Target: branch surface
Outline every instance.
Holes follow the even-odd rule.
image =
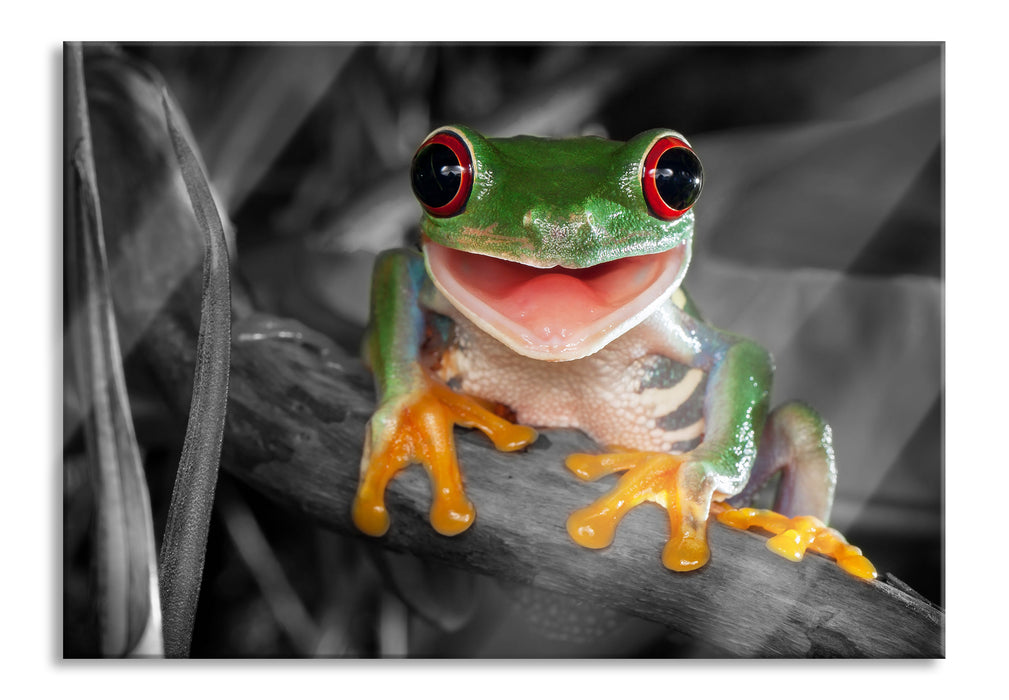
[[[437,535],[427,522],[431,488],[421,467],[408,467],[389,486],[388,503],[393,525],[382,540],[386,546],[480,573],[590,599],[691,634],[741,656],[942,657],[944,614],[913,593],[883,582],[865,582],[842,572],[832,561],[812,553],[797,565],[766,551],[764,535],[733,530],[713,521],[709,527],[712,561],[700,570],[682,575],[665,570],[659,559],[669,523],[658,505],[634,509],[621,523],[614,543],[605,550],[587,550],[571,541],[565,530],[566,516],[611,488],[612,480],[584,484],[562,466],[569,452],[596,450],[589,438],[575,431],[548,430],[527,450],[517,453],[498,453],[479,432],[457,430],[458,451],[469,495],[479,511],[474,526],[453,538]],[[268,340],[235,345],[226,448],[226,469],[278,502],[305,513],[331,529],[360,537],[350,519],[365,426],[375,403],[370,377],[355,359],[337,355],[325,362],[316,350],[290,341]]]

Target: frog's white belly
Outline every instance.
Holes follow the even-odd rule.
[[[603,446],[680,453],[697,445],[704,432],[702,409],[706,374],[648,352],[642,334],[634,329],[593,355],[575,361],[549,362],[522,357],[485,333],[456,312],[450,316],[455,323],[455,337],[443,357],[438,372],[442,378],[464,393],[504,404],[515,411],[518,422],[538,427],[564,427],[581,429]]]

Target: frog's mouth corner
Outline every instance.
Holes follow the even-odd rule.
[[[425,239],[423,243],[429,272],[436,286],[461,313],[480,328],[518,353],[536,359],[556,361],[577,359],[592,354],[646,318],[678,287],[685,271],[690,249],[684,244],[663,252],[628,257],[584,268],[540,268],[498,258],[449,248]]]

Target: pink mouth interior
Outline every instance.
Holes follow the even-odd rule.
[[[460,251],[424,241],[432,274],[442,291],[473,321],[524,354],[562,357],[571,353],[586,354],[625,323],[640,321],[639,315],[677,283],[684,252],[683,246],[659,253],[624,258],[586,268],[575,269],[559,267],[539,268],[487,256]]]

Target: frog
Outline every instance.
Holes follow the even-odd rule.
[[[533,136],[489,137],[466,125],[440,126],[424,138],[411,160],[410,185],[421,209],[419,244],[378,254],[371,283],[370,317],[362,345],[363,360],[374,375],[377,405],[367,425],[351,519],[361,532],[380,538],[391,528],[384,495],[390,480],[411,463],[424,465],[432,486],[429,524],[443,536],[456,536],[473,525],[477,509],[468,498],[454,445],[454,426],[481,430],[499,451],[518,451],[532,444],[543,429],[580,429],[602,450],[569,455],[564,464],[575,477],[589,482],[619,473],[615,487],[567,517],[566,532],[576,544],[593,550],[611,546],[619,523],[629,510],[650,501],[668,512],[669,531],[660,559],[671,572],[689,572],[705,566],[711,557],[706,533],[711,516],[735,528],[761,527],[774,533],[767,546],[785,558],[800,561],[807,548],[826,554],[857,577],[876,577],[870,562],[828,525],[837,479],[832,430],[809,405],[794,400],[770,409],[773,358],[761,344],[707,324],[683,284],[692,254],[695,212],[705,178],[701,161],[684,135],[668,128],[649,129],[623,142],[597,136],[546,138]],[[773,509],[740,507],[774,476],[779,480]]]

